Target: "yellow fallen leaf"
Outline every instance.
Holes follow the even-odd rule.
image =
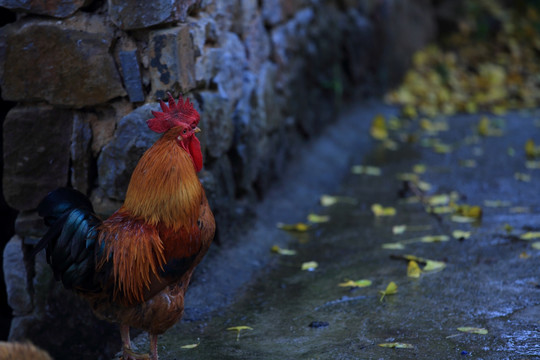
[[[387,285],[387,286],[385,290],[383,291],[379,291],[379,292],[381,295],[380,302],[381,300],[381,303],[385,296],[392,295],[396,294],[398,292],[398,288],[396,283],[392,281]]]
[[[454,208],[453,208],[449,206],[436,206],[434,207],[428,208],[427,211],[436,214],[449,214],[454,212]]]
[[[308,262],[304,262],[301,266],[301,270],[308,271],[313,271],[318,267],[318,263],[315,261],[310,261]]]
[[[399,235],[404,233],[407,229],[407,225],[396,225],[392,227],[392,231],[394,235]]]
[[[234,327],[230,327],[225,330],[230,331],[237,331],[237,334],[236,341],[239,341],[240,336],[240,332],[244,330],[252,330],[254,329],[248,326],[236,326]]]
[[[522,259],[527,259],[531,257],[531,255],[524,251],[520,253],[519,258]]]
[[[424,192],[429,192],[431,190],[432,186],[432,185],[424,181],[418,181],[417,184],[416,184],[419,189]]]
[[[415,107],[411,105],[407,105],[402,108],[402,115],[405,117],[413,119],[414,118],[418,117],[418,113]]]
[[[351,167],[351,173],[358,175],[362,175],[379,176],[383,173],[382,172],[381,168],[373,166],[359,165],[355,165]]]
[[[410,173],[400,173],[396,175],[396,178],[401,181],[405,181],[418,182],[419,180],[418,174]]]
[[[383,140],[387,138],[388,138],[388,131],[386,126],[386,122],[384,116],[381,114],[377,114],[373,119],[371,124],[370,131],[370,135],[374,138],[378,140]]]
[[[383,144],[384,148],[388,150],[395,151],[399,149],[399,147],[398,143],[390,139],[385,139],[383,142]]]
[[[452,236],[456,239],[467,239],[470,237],[471,233],[470,231],[465,231],[461,230],[457,229],[459,230],[455,230],[452,232]]]
[[[419,278],[422,272],[417,262],[413,260],[410,260],[407,267],[407,275],[408,277]]]
[[[441,261],[437,261],[433,260],[425,259],[425,265],[422,270],[424,272],[435,272],[443,270],[446,266],[446,263]]]
[[[309,225],[304,223],[288,224],[281,223],[277,223],[277,227],[280,229],[290,231],[304,232],[308,230],[309,230]]]
[[[405,249],[404,243],[396,242],[394,243],[386,243],[382,245],[383,250],[384,249],[391,250],[401,250]]]
[[[449,240],[450,239],[449,236],[445,235],[428,235],[420,238],[420,241],[425,243],[444,242]]]
[[[458,327],[457,330],[463,332],[474,334],[481,334],[483,335],[488,334],[488,330],[484,328],[468,327]]]
[[[525,153],[528,158],[535,158],[540,155],[540,147],[537,147],[533,139],[528,139],[525,144],[524,149],[525,147]]]
[[[514,206],[516,207],[511,207],[509,210],[510,213],[528,213],[530,212],[530,208],[529,207],[521,206]]]
[[[312,223],[324,223],[329,221],[330,219],[331,218],[327,215],[320,215],[312,213],[310,213],[307,218],[308,221]]]
[[[532,248],[536,250],[540,250],[540,242],[533,242],[531,245]]]
[[[327,194],[320,196],[320,201],[321,205],[326,207],[334,205],[338,203],[344,203],[348,204],[355,205],[357,204],[357,200],[353,198],[349,197],[337,196],[325,195]]]
[[[526,232],[520,236],[520,239],[524,240],[528,240],[539,239],[540,237],[540,232]]]
[[[477,129],[478,133],[482,136],[486,136],[488,135],[489,125],[489,120],[486,116],[482,116],[478,124]]]
[[[514,174],[514,178],[519,181],[526,182],[530,182],[531,180],[531,175],[523,173],[517,172]]]
[[[409,349],[414,349],[414,347],[412,344],[396,342],[391,342],[393,343],[382,343],[377,345],[384,348]]]
[[[294,250],[280,248],[278,245],[274,245],[273,247],[272,245],[271,251],[278,254],[283,255],[289,256],[296,255],[296,251]]]
[[[429,197],[428,201],[429,205],[434,206],[446,205],[447,204],[450,202],[450,195],[446,194],[437,194],[439,195],[434,195]]]
[[[392,207],[383,207],[382,205],[378,204],[374,204],[370,207],[374,215],[378,217],[383,216],[395,216],[396,214],[396,209]]]
[[[500,207],[507,207],[511,205],[512,204],[508,201],[498,200],[485,200],[484,202],[484,206],[489,207],[495,207],[493,208]]]
[[[514,228],[512,227],[514,226],[512,226],[507,223],[504,225],[504,229],[508,234],[512,232]]]
[[[349,280],[345,282],[338,284],[339,287],[367,287],[371,285],[372,283],[372,281],[370,280],[365,279],[361,280],[356,280],[358,281]]]
[[[482,209],[481,207],[476,205],[472,205],[462,204],[463,205],[458,205],[456,209],[456,214],[458,215],[477,219],[482,217]]]
[[[540,169],[540,161],[536,161],[528,160],[530,161],[526,161],[525,166],[528,169],[532,170],[536,170]]]
[[[476,219],[471,217],[462,216],[458,215],[453,215],[451,218],[452,221],[459,223],[471,223],[476,221]]]
[[[417,164],[413,166],[413,172],[417,174],[421,174],[425,173],[427,168],[425,164]]]
[[[437,153],[442,154],[446,154],[452,152],[453,150],[452,146],[450,145],[439,142],[438,142],[433,145],[433,150]]]
[[[199,343],[197,343],[195,344],[184,345],[180,347],[183,349],[192,349],[197,347],[198,345],[199,347]]]

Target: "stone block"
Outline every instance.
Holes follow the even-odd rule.
[[[113,58],[109,52],[112,38],[112,34],[101,20],[84,16],[76,16],[68,22],[42,20],[22,21],[5,26],[1,31],[3,44],[6,48],[0,65],[4,71],[1,79],[2,97],[10,101],[46,101],[51,104],[78,108],[103,103],[113,98],[125,95]]]
[[[109,7],[108,12],[113,23],[123,30],[130,30],[146,28],[157,25],[161,25],[178,21],[184,22],[191,11],[199,6],[201,0],[179,0],[175,1],[165,0],[156,0],[152,1],[142,0],[108,0]]]
[[[201,119],[199,126],[202,130],[200,134],[200,139],[202,146],[210,156],[217,159],[227,152],[231,147],[233,141],[234,131],[234,127],[232,119],[232,104],[218,92],[206,91],[202,91],[198,95]]]
[[[32,14],[45,15],[60,18],[64,18],[69,16],[76,12],[80,8],[90,2],[89,0],[49,0],[45,1],[37,0],[0,0],[0,6],[11,10],[32,13]]]
[[[145,121],[153,117],[151,111],[160,111],[159,105],[155,103],[143,105],[121,119],[119,122],[112,141],[105,145],[97,160],[98,170],[98,183],[101,189],[108,198],[115,200],[124,200],[131,175],[142,155],[162,135],[152,132],[147,125]]]
[[[29,314],[33,309],[32,299],[28,291],[26,267],[24,261],[22,247],[22,240],[19,236],[15,236],[6,244],[3,254],[3,270],[6,287],[8,304],[13,310],[13,316],[20,316]]]
[[[36,239],[40,237],[45,233],[47,229],[42,218],[38,215],[36,211],[24,211],[19,213],[15,221],[15,233],[23,238],[26,245],[27,239],[32,238]]]
[[[271,50],[270,40],[261,16],[257,16],[245,24],[243,33],[243,37],[247,54],[247,60],[249,65],[249,69],[256,74],[260,70],[263,63],[268,60]]]
[[[73,118],[73,128],[71,136],[71,145],[70,149],[71,155],[71,186],[85,194],[87,194],[91,185],[89,182],[89,175],[92,157],[91,147],[92,141],[92,132],[90,122],[92,115],[86,115],[85,113],[75,112]]]
[[[186,25],[174,28],[154,31],[150,33],[149,49],[150,63],[150,73],[153,96],[159,99],[166,98],[166,91],[186,93],[195,88],[195,49],[190,27]]]
[[[145,99],[143,90],[142,85],[142,81],[139,64],[135,49],[130,51],[120,51],[119,56],[122,73],[125,87],[131,102],[141,102]]]
[[[70,143],[74,112],[69,110],[58,109],[48,106],[33,106],[29,107],[15,107],[7,114],[4,124],[4,142],[3,147],[4,163],[3,186],[5,199],[10,206],[19,210],[27,210],[36,208],[40,200],[49,192],[56,188],[67,184],[69,170],[70,152]]]

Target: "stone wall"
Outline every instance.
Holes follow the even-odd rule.
[[[435,36],[435,13],[431,0],[176,0],[75,0],[25,1],[0,0],[0,5],[17,13],[17,21],[0,28],[0,83],[3,99],[17,104],[6,116],[3,126],[3,193],[8,204],[19,211],[15,236],[6,248],[4,263],[10,305],[15,310],[10,339],[30,338],[61,355],[63,341],[38,339],[37,331],[58,312],[63,322],[56,331],[71,332],[77,321],[71,322],[63,307],[79,307],[55,286],[40,257],[35,264],[28,259],[28,251],[44,230],[35,210],[40,198],[59,186],[71,186],[89,195],[98,213],[106,217],[121,205],[131,173],[141,155],[158,137],[146,128],[145,121],[168,91],[189,97],[201,114],[201,141],[206,163],[200,177],[216,215],[220,229],[227,229],[237,216],[261,197],[286,165],[287,156],[334,121],[344,100],[359,88],[364,94],[375,94],[398,79],[408,64],[412,52],[430,41]],[[88,345],[92,347],[91,334],[78,334],[88,339]],[[50,289],[47,297],[37,289]]]

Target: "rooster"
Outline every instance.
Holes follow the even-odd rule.
[[[148,128],[164,135],[143,154],[131,177],[123,205],[105,221],[96,215],[88,198],[76,190],[62,187],[50,193],[38,205],[38,212],[49,228],[34,250],[34,255],[46,247],[46,257],[53,270],[56,279],[61,280],[65,288],[72,290],[87,300],[95,314],[100,318],[119,323],[124,360],[145,359],[158,360],[157,337],[181,319],[184,308],[184,296],[194,269],[209,249],[215,230],[215,221],[197,174],[203,167],[203,159],[199,141],[196,136],[200,116],[188,99],[184,102],[181,96],[177,103],[169,93],[168,105],[160,100],[162,112],[152,112],[154,118],[147,121]],[[130,339],[130,327],[139,328],[149,333],[151,354],[139,354],[132,350]]]

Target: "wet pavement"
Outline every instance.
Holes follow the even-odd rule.
[[[511,112],[500,116],[489,115],[492,136],[478,136],[479,114],[454,116],[443,119],[450,130],[430,132],[420,129],[419,121],[394,122],[390,134],[391,144],[371,139],[367,131],[374,115],[380,113],[388,119],[399,112],[396,108],[370,102],[350,110],[323,142],[286,175],[287,186],[277,189],[258,210],[258,219],[227,249],[216,247],[202,265],[188,294],[185,319],[159,338],[160,359],[540,359],[540,251],[532,245],[540,239],[522,240],[521,235],[540,231],[540,169],[527,169],[524,145],[530,137],[540,144],[540,111]],[[455,205],[479,205],[484,213],[480,219],[452,217],[450,213],[435,214],[426,210],[427,204],[444,198],[433,195],[449,195]],[[443,270],[424,273],[417,278],[407,276],[406,254],[446,263]],[[309,212],[330,216],[329,222],[312,224],[307,232],[277,230],[276,222],[293,223],[305,220]],[[354,165],[370,165],[380,169],[381,175],[354,174],[348,171]],[[396,209],[395,216],[374,216],[371,207],[376,203]],[[335,205],[325,207],[318,204],[322,192],[343,197]],[[365,287],[339,287],[341,282],[369,279],[372,285]],[[318,155],[325,154],[335,166],[317,168]],[[273,245],[295,251],[295,255],[280,255],[269,251]],[[397,283],[397,293],[381,297],[381,293],[391,281]],[[461,326],[485,329],[487,333],[477,334],[458,331]],[[407,187],[403,181],[414,169],[419,179]],[[301,264],[315,260],[319,266],[312,271],[301,270]],[[406,343],[410,348],[383,348],[379,343]],[[146,336],[138,337],[139,346],[147,348]],[[394,226],[407,225],[404,232],[393,233]],[[238,326],[250,327],[239,332],[226,329]],[[382,246],[388,243],[400,243],[389,249]],[[456,238],[455,229],[467,232]]]

